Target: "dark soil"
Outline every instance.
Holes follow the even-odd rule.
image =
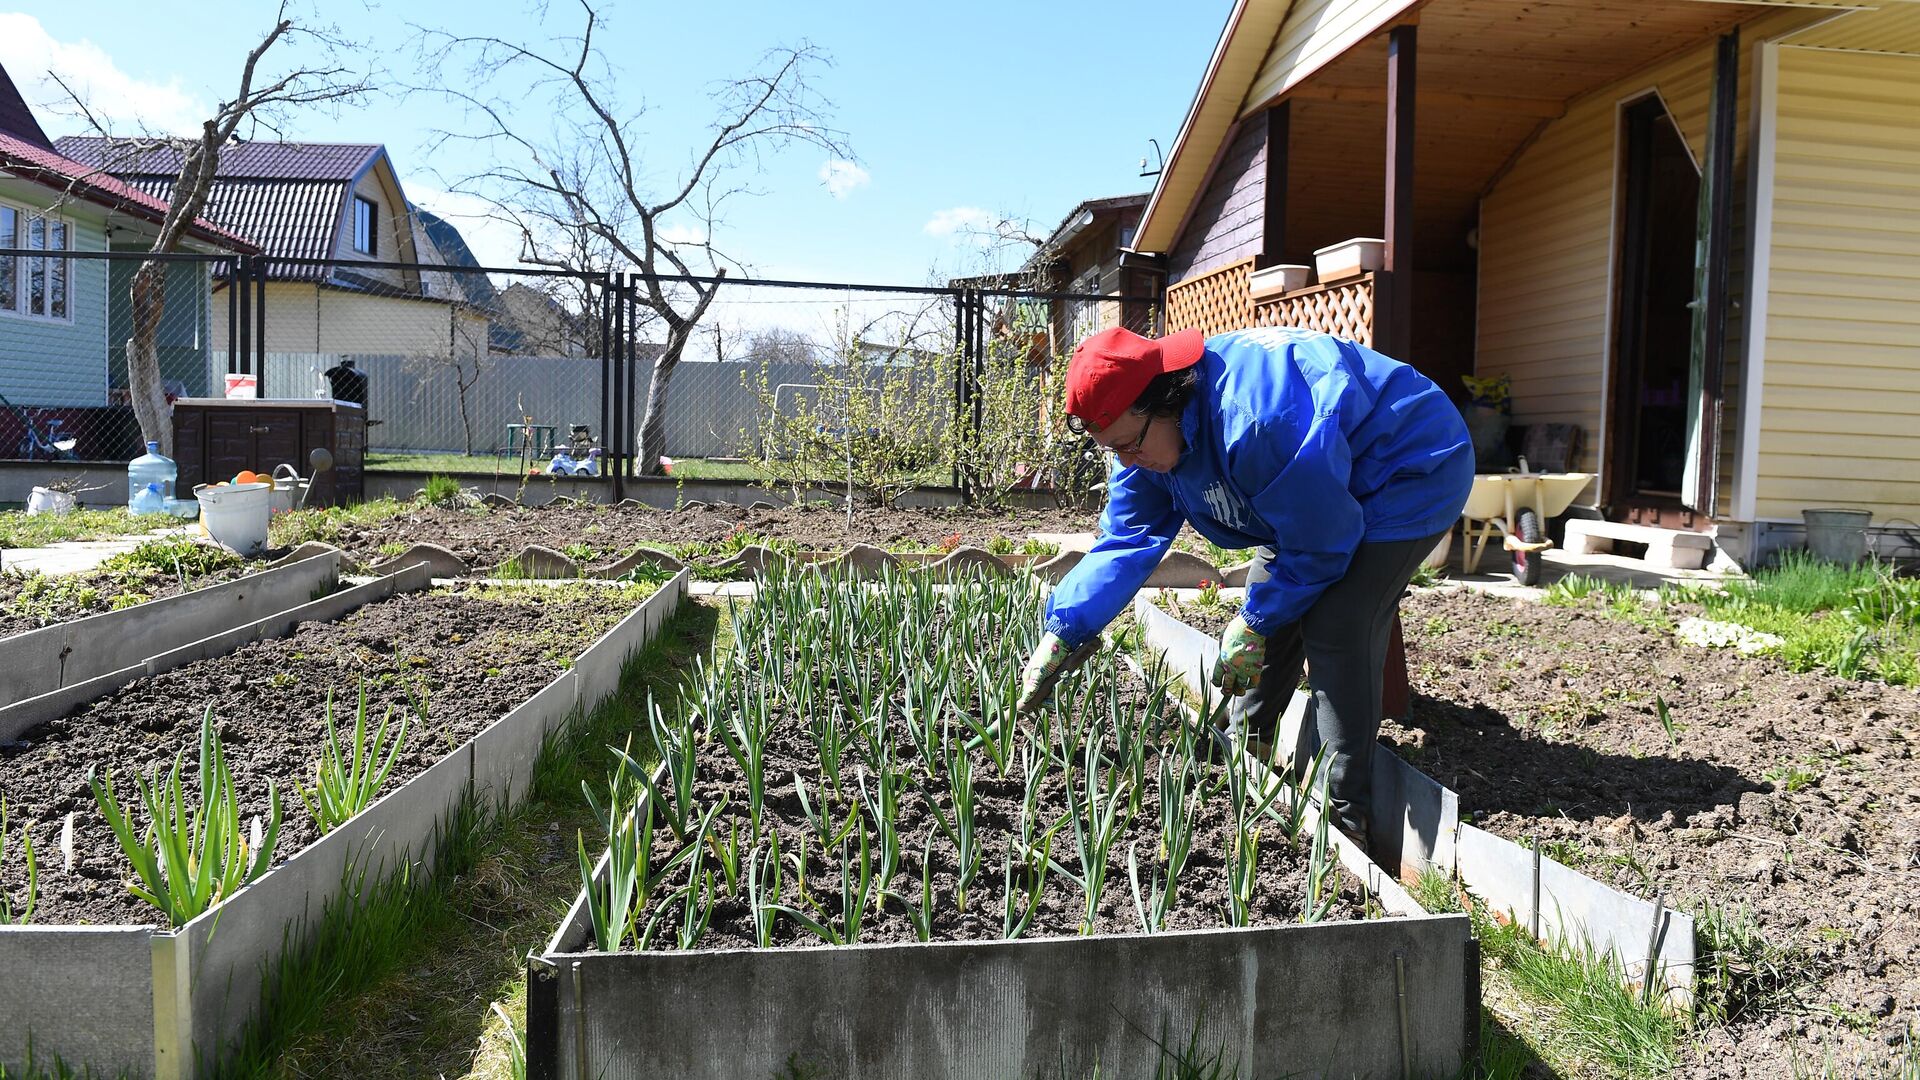
[[[1004,890],[1002,864],[1017,834],[1024,787],[1017,755],[1004,779],[983,752],[973,755],[977,823],[986,851],[963,912],[954,899],[960,864],[956,847],[935,822],[932,804],[953,815],[944,771],[930,779],[920,770],[901,796],[902,869],[890,888],[903,899],[888,899],[878,916],[869,907],[860,942],[917,941],[906,905],[921,896],[923,856],[929,835],[935,910],[932,940],[989,940],[1003,937]],[[860,797],[851,747],[842,763],[841,793],[821,792],[818,746],[802,722],[789,714],[777,726],[768,750],[766,810],[785,854],[806,851],[808,892],[824,906],[823,923],[841,915],[839,853],[823,853],[802,809],[793,777],[807,777],[808,798],[832,820],[843,822]],[[1224,789],[1206,800],[1166,929],[1218,928],[1227,925],[1229,879],[1225,863],[1234,833],[1230,798]],[[1093,930],[1097,933],[1140,933],[1128,872],[1128,851],[1137,849],[1143,895],[1148,890],[1160,836],[1157,773],[1161,747],[1148,753],[1140,808],[1112,846]],[[1303,830],[1296,847],[1281,839],[1279,824],[1264,820],[1251,925],[1298,922],[1304,903],[1312,832]],[[746,849],[748,787],[744,775],[719,744],[708,742],[699,761],[698,803],[710,806],[725,793],[731,805],[723,822],[736,817]],[[1028,937],[1074,936],[1080,932],[1085,900],[1079,886],[1057,870],[1049,874]],[[1067,809],[1066,785],[1056,765],[1041,786],[1034,834],[1062,822],[1051,847],[1053,861],[1079,874],[1080,866]],[[743,892],[741,899],[718,901],[711,927],[695,947],[721,949],[754,947],[752,915]],[[1342,869],[1336,876],[1340,895],[1327,919],[1364,918],[1358,883]],[[812,946],[825,942],[783,915],[773,937],[776,946]],[[1146,687],[1124,668],[1119,685],[1124,709],[1144,708]],[[894,730],[893,741],[902,761],[919,760],[905,731]],[[672,930],[662,929],[652,947],[673,947]],[[662,926],[677,920],[680,908],[668,900]],[[672,836],[661,829],[659,858],[671,852]],[[1220,765],[1201,764],[1200,775],[1212,780],[1220,775]],[[1012,877],[1016,891],[1024,884],[1017,853]],[[1103,694],[1090,710],[1096,716],[1108,715]],[[793,867],[788,865],[788,905],[800,906],[792,895]],[[684,884],[684,870],[666,885]],[[704,869],[719,875],[710,857]],[[878,793],[871,775],[867,790]]]
[[[113,610],[138,602],[159,599],[233,580],[266,567],[265,561],[250,566],[236,567],[186,577],[184,585],[179,577],[157,575],[144,577],[110,572],[82,572],[37,585],[29,585],[42,574],[0,574],[0,638]],[[55,586],[50,594],[22,596],[50,584]]]
[[[1633,620],[1609,614],[1598,600],[1569,609],[1463,591],[1421,590],[1401,605],[1413,695],[1410,727],[1388,722],[1382,737],[1427,774],[1459,792],[1462,817],[1514,840],[1539,837],[1548,854],[1627,891],[1699,913],[1710,904],[1748,906],[1770,944],[1785,951],[1800,1003],[1757,1010],[1699,1033],[1688,1051],[1688,1076],[1788,1075],[1795,1061],[1838,1063],[1839,1075],[1853,1074],[1848,1063],[1883,1060],[1920,1007],[1920,724],[1920,692],[1787,670],[1773,659],[1680,645],[1651,606]],[[1672,741],[1657,717],[1663,700],[1675,727]],[[1668,609],[1674,621],[1694,611]]]
[[[563,506],[463,510],[422,507],[369,527],[355,527],[329,540],[360,564],[387,558],[381,548],[427,541],[447,548],[475,567],[492,566],[535,544],[558,550],[581,544],[592,550],[588,563],[611,561],[642,545],[667,548],[688,544],[721,545],[742,534],[788,541],[798,550],[838,552],[858,542],[895,550],[935,551],[958,544],[984,545],[997,537],[1019,542],[1033,532],[1092,531],[1098,522],[1095,511],[1013,511],[1002,513],[956,509],[859,509],[849,531],[844,511],[823,507],[764,509],[719,505],[671,511],[627,507]]]
[[[367,605],[335,623],[302,625],[288,637],[249,644],[240,650],[143,680],[27,733],[21,742],[0,745],[0,792],[7,797],[10,823],[30,825],[40,863],[38,923],[155,923],[158,912],[132,897],[124,884],[131,871],[87,784],[88,769],[111,770],[119,798],[137,800],[136,776],[169,767],[176,754],[185,754],[184,781],[192,786],[201,716],[210,706],[247,816],[266,813],[268,782],[277,783],[285,817],[275,859],[281,862],[318,837],[317,828],[295,791],[295,783],[311,784],[323,739],[326,696],[333,694],[336,722],[349,738],[359,686],[366,685],[372,724],[390,707],[405,713],[409,695],[426,694],[427,722],[414,721],[385,791],[417,774],[547,684],[582,648],[632,610],[644,595],[639,589],[572,587],[412,592]],[[59,842],[63,818],[75,813],[74,868],[65,871]],[[12,854],[4,882],[17,903],[25,899]]]

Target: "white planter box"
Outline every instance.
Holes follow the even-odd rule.
[[[1305,265],[1295,264],[1281,264],[1251,272],[1249,280],[1250,293],[1255,300],[1267,299],[1306,287],[1311,279],[1312,268]]]
[[[1319,249],[1315,253],[1315,265],[1318,278],[1323,284],[1379,270],[1383,267],[1384,243],[1383,239],[1359,237]]]

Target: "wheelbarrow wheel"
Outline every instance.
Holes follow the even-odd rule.
[[[1543,563],[1542,552],[1538,550],[1514,550],[1512,554],[1512,573],[1518,583],[1530,586],[1537,585],[1541,579]],[[1516,513],[1515,534],[1520,541],[1529,545],[1542,543],[1544,535],[1537,511],[1530,508],[1523,508]]]

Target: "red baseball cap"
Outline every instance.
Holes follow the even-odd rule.
[[[1154,376],[1194,366],[1204,353],[1204,336],[1199,329],[1187,329],[1159,339],[1145,337],[1118,326],[1089,336],[1076,347],[1067,370],[1066,403],[1067,412],[1099,430],[1107,427],[1134,404]]]

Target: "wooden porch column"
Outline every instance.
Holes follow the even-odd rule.
[[[1289,101],[1284,101],[1266,111],[1266,131],[1262,251],[1256,267],[1264,268],[1286,262],[1284,250],[1290,121]]]
[[[1413,258],[1414,135],[1417,25],[1397,26],[1389,32],[1387,84],[1387,137],[1385,186],[1383,271],[1375,307],[1375,348],[1396,360],[1411,362],[1410,349],[1412,324]]]

